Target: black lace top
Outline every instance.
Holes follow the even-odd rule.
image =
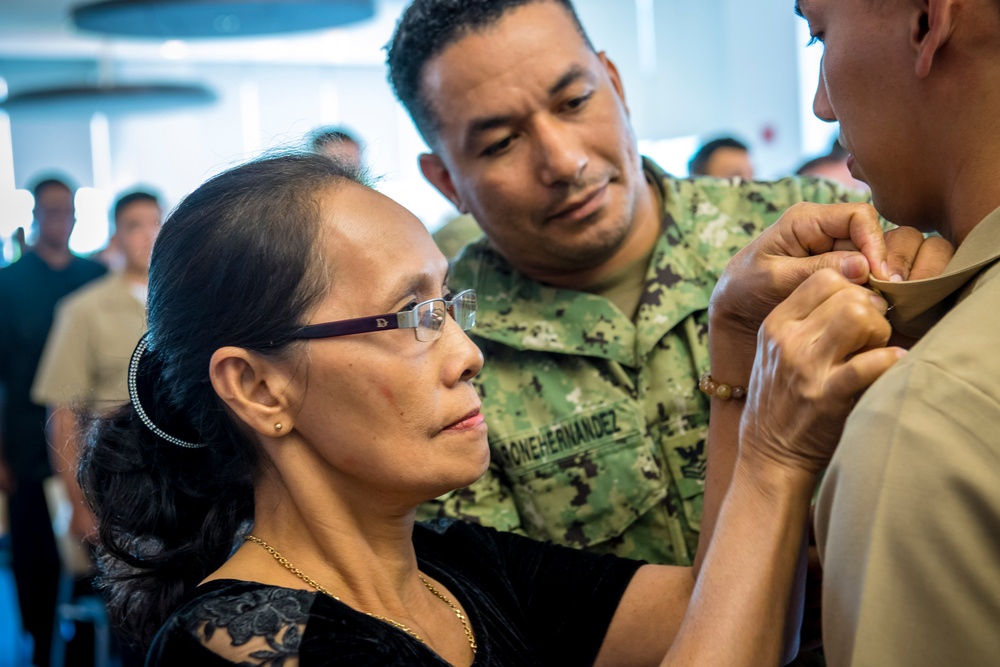
[[[466,609],[479,646],[474,666],[592,665],[623,592],[641,563],[577,551],[469,524],[444,521],[414,528],[414,542],[420,568],[446,585]],[[240,665],[283,667],[326,665],[377,666],[446,665],[430,648],[398,629],[319,593],[233,580],[216,580],[197,588],[161,628],[149,652],[147,665],[191,666]]]

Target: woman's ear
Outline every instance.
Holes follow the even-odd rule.
[[[294,402],[289,393],[294,386],[288,371],[279,364],[240,347],[228,346],[216,350],[211,357],[209,372],[212,385],[216,393],[238,418],[259,434],[268,437],[279,437],[291,431],[291,414],[288,407]]]

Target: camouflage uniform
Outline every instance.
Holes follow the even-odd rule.
[[[706,461],[704,444],[710,403],[697,389],[698,376],[708,368],[707,310],[712,289],[730,258],[794,203],[804,200],[825,203],[858,198],[826,180],[790,178],[772,183],[711,179],[677,180],[646,159],[646,176],[660,188],[664,205],[663,230],[651,260],[636,318],[633,322],[602,296],[541,285],[516,272],[484,239],[467,247],[452,266],[451,288],[476,288],[480,300],[475,336],[487,363],[475,382],[482,397],[492,456],[491,468],[479,482],[446,495],[421,507],[420,518],[455,516],[559,544],[667,564],[690,565],[698,541]]]
[[[457,255],[466,244],[482,237],[482,231],[473,216],[464,214],[453,218],[432,234],[433,240],[444,255],[450,259]]]

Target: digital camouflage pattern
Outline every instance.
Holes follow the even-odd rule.
[[[474,217],[468,214],[462,214],[453,218],[432,234],[432,238],[439,249],[449,259],[454,258],[465,245],[482,237],[483,233]]]
[[[647,273],[646,284],[634,323],[602,296],[545,286],[524,277],[495,252],[485,239],[468,246],[452,265],[451,289],[476,288],[480,302],[476,328],[470,333],[483,350],[487,365],[474,381],[482,398],[492,457],[490,468],[482,480],[423,505],[418,518],[453,516],[564,545],[666,564],[691,565],[700,527],[706,462],[705,447],[709,402],[697,389],[699,375],[708,369],[707,310],[712,289],[731,256],[776,220],[787,207],[799,201],[826,203],[859,199],[831,182],[817,179],[788,178],[774,183],[702,179],[674,179],[649,160],[643,164],[649,179],[659,186],[664,204],[663,229]]]

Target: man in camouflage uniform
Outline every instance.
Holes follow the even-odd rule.
[[[421,156],[422,173],[464,213],[472,213],[487,237],[467,247],[453,264],[450,285],[479,292],[479,311],[475,337],[488,362],[476,381],[490,433],[492,465],[484,479],[425,506],[421,517],[455,516],[565,545],[668,564],[691,565],[698,541],[704,486],[708,400],[697,391],[699,375],[708,369],[707,310],[713,287],[731,256],[797,201],[844,202],[853,197],[829,182],[790,178],[772,184],[711,179],[677,180],[638,155],[617,70],[605,56],[594,52],[567,0],[415,0],[401,20],[389,49],[390,80],[434,153]]]
[[[441,499],[434,511],[476,520],[503,529],[518,529],[538,539],[660,563],[691,564],[698,539],[705,472],[705,440],[709,400],[697,390],[699,376],[708,369],[707,311],[712,289],[731,256],[797,201],[835,202],[849,197],[828,182],[792,179],[766,183],[673,179],[647,159],[643,167],[663,193],[663,227],[647,269],[636,317],[626,317],[612,301],[597,294],[542,285],[518,272],[484,240],[468,248],[453,266],[451,284],[476,288],[480,302],[474,336],[488,362],[476,381],[489,429],[493,463],[487,475],[473,486]]]

